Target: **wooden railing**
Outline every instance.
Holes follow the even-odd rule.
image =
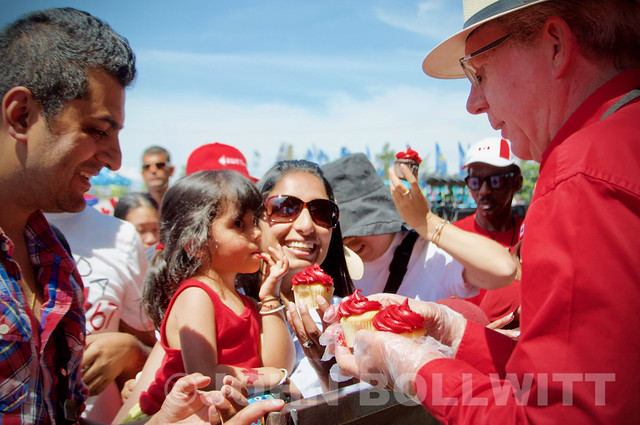
[[[269,414],[266,419],[266,425],[312,425],[357,424],[378,425],[403,424],[440,425],[423,407],[415,403],[402,394],[379,389],[362,384],[356,384],[328,392],[318,396],[287,403],[282,411]]]

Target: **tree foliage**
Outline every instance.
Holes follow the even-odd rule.
[[[523,178],[523,185],[522,189],[518,192],[518,196],[528,205],[531,199],[535,185],[537,181],[539,172],[539,164],[534,161],[524,161],[521,165],[522,172]]]

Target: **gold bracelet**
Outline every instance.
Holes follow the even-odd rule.
[[[278,301],[278,305],[276,307],[272,307],[272,309],[277,307],[278,306],[282,305],[282,301],[281,301],[280,297],[271,297],[257,303],[258,305],[258,310],[262,310],[263,306],[265,306],[265,303],[272,301]]]
[[[450,223],[447,219],[443,219],[441,223],[437,225],[435,230],[432,236],[431,241],[433,243],[437,246],[438,246],[439,241],[442,231],[445,226],[445,225]]]
[[[282,310],[286,307],[284,304],[281,304],[277,307],[275,307],[266,311],[263,311],[261,310],[257,312],[261,315],[267,315],[272,314],[278,312]]]

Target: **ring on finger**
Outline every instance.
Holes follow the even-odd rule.
[[[412,191],[408,190],[405,192],[401,194],[404,196],[406,196],[410,194],[411,192]]]
[[[314,344],[314,342],[310,339],[309,339],[302,343],[302,346],[305,348],[311,348]]]

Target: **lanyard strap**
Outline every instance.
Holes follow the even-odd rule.
[[[604,119],[610,115],[614,113],[627,104],[640,97],[640,89],[634,89],[629,92],[615,103],[604,113],[600,119]]]
[[[383,292],[388,293],[396,293],[399,288],[406,273],[408,264],[413,248],[418,236],[417,232],[411,230],[404,238],[403,240],[394,252],[394,255],[389,267],[390,274]]]

